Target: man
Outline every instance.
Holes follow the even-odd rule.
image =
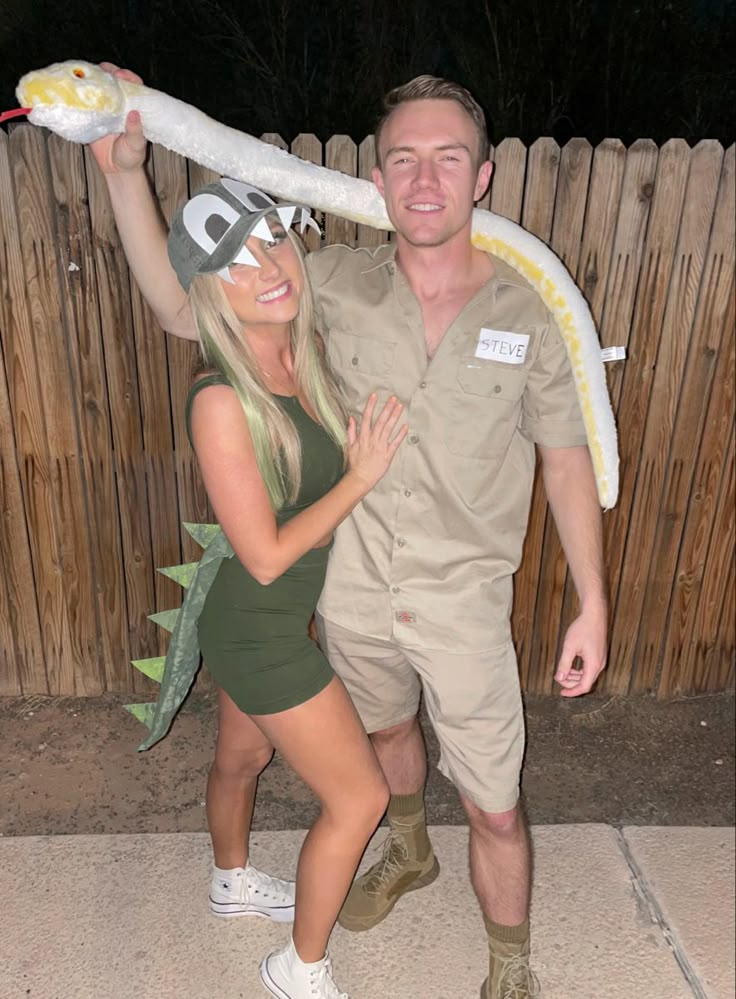
[[[347,929],[366,930],[386,918],[402,895],[432,882],[440,871],[426,829],[423,799],[427,757],[417,715],[421,691],[441,748],[440,768],[457,786],[470,823],[470,877],[485,918],[491,960],[481,999],[522,999],[540,994],[529,962],[530,843],[518,796],[524,729],[517,668],[510,628],[513,575],[520,561],[533,481],[535,445],[541,457],[546,491],[580,600],[580,613],[567,632],[555,677],[565,697],[588,693],[605,664],[607,613],[602,561],[601,520],[593,471],[567,354],[558,329],[536,292],[504,262],[471,246],[472,207],[488,185],[492,171],[483,114],[467,90],[446,81],[421,77],[390,93],[376,135],[378,164],[373,175],[397,232],[395,242],[372,251],[329,246],[308,260],[321,327],[352,412],[360,412],[369,390],[396,394],[405,406],[410,435],[388,474],[339,530],[318,615],[319,640],[354,699],[390,786],[389,833],[382,860],[352,886],[339,920]],[[141,165],[145,143],[134,115],[125,136],[98,149],[133,272],[165,328],[182,336],[194,335],[189,314],[181,311],[181,292],[161,255],[161,233],[144,227],[130,207],[147,186]]]

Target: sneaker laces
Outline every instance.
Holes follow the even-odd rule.
[[[310,971],[309,975],[310,987],[312,994],[318,997],[318,999],[349,999],[347,993],[340,992],[337,987],[332,976],[332,961],[330,957],[326,956],[318,968]]]
[[[500,999],[538,999],[541,995],[540,984],[536,976],[530,969],[528,955],[521,953],[504,960],[494,957],[496,961],[501,960],[502,968],[499,983],[499,993]]]
[[[365,884],[365,893],[375,895],[380,894],[384,886],[400,872],[409,859],[409,851],[402,833],[391,830],[381,846],[382,852],[382,858],[374,867]]]
[[[246,869],[241,889],[241,894],[247,893],[250,900],[254,901],[254,896],[269,901],[280,903],[293,903],[293,898],[288,885],[284,880],[272,877],[256,868],[249,865]]]

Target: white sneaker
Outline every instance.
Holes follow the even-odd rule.
[[[225,871],[215,868],[212,877],[209,896],[209,907],[211,912],[220,917],[228,918],[251,915],[270,919],[276,922],[293,922],[294,916],[295,883],[271,877],[248,864],[248,867]]]
[[[320,961],[312,963],[304,963],[299,957],[291,940],[288,946],[282,950],[273,952],[264,959],[260,968],[261,978],[266,989],[278,999],[350,999],[347,994],[339,991],[332,977],[332,960],[327,956]]]

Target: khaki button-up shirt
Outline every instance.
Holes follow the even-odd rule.
[[[518,566],[527,525],[535,462],[534,443],[555,447],[585,445],[587,440],[566,350],[556,325],[537,293],[510,267],[493,257],[495,274],[453,321],[431,360],[427,356],[420,305],[394,260],[395,247],[388,245],[371,250],[332,246],[309,256],[308,270],[315,296],[317,324],[327,342],[330,361],[353,414],[359,415],[371,390],[379,393],[379,406],[393,393],[404,403],[409,432],[386,475],[338,529],[319,609],[325,618],[353,631],[411,648],[471,652],[486,650],[509,638],[513,574]]]

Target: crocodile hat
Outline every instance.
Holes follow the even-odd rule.
[[[259,267],[258,261],[244,244],[251,235],[269,242],[274,239],[269,222],[276,223],[288,230],[295,221],[300,223],[302,232],[308,224],[319,230],[307,207],[296,204],[278,204],[263,191],[242,182],[227,178],[223,178],[202,188],[179,208],[172,222],[168,238],[168,251],[169,259],[183,288],[188,291],[195,275],[207,273],[216,273],[227,282],[234,283],[228,265],[235,263]]]

